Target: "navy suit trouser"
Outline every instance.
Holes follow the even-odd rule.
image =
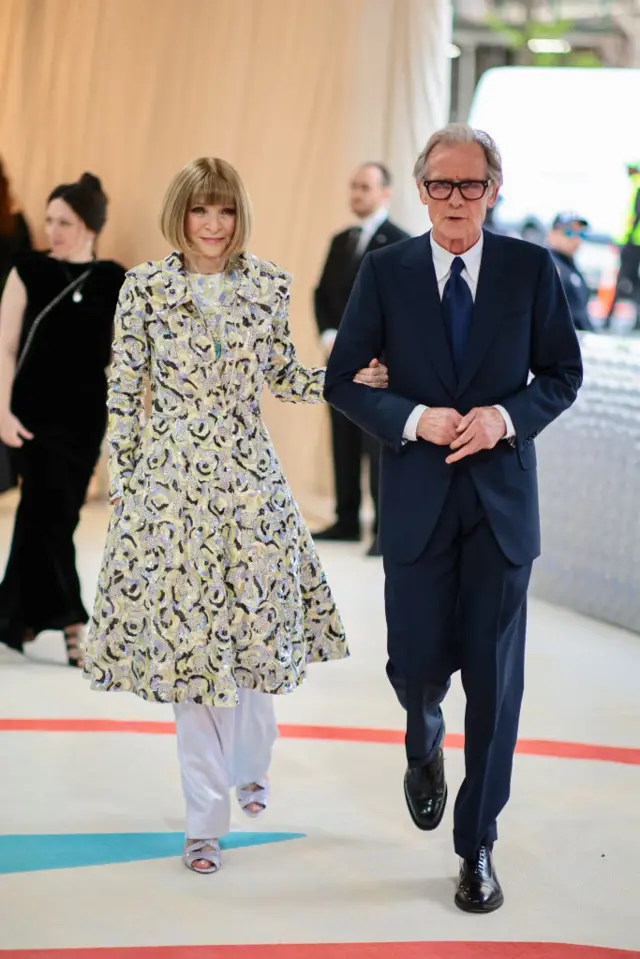
[[[407,710],[406,750],[409,764],[421,766],[430,760],[445,736],[441,704],[449,688],[451,674],[459,668],[467,700],[465,720],[465,778],[459,790],[454,809],[454,847],[459,856],[473,859],[480,845],[491,845],[497,838],[497,817],[508,801],[524,682],[526,599],[532,564],[515,566],[505,557],[494,537],[467,466],[463,462],[452,467],[452,482],[441,514],[423,553],[414,563],[404,564],[385,558],[385,595],[388,630],[388,675],[402,706]]]

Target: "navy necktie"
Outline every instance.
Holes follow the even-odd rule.
[[[473,298],[467,282],[462,278],[461,273],[464,268],[464,260],[458,256],[453,259],[450,270],[450,275],[444,288],[442,299],[443,312],[450,343],[456,374],[460,376],[473,310]]]

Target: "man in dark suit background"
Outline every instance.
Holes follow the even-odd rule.
[[[358,226],[338,233],[332,239],[321,277],[314,294],[315,313],[321,340],[329,356],[361,262],[366,253],[408,238],[408,234],[389,220],[387,208],[391,197],[391,174],[383,164],[371,162],[361,165],[355,172],[350,184],[350,208],[360,222]],[[374,524],[374,541],[369,551],[369,555],[378,555],[377,544],[380,456],[379,443],[332,407],[331,414],[332,446],[336,503],[336,522],[328,528],[313,535],[315,539],[357,541],[361,538],[360,520],[362,459],[365,455],[369,461],[370,489],[375,511]]]
[[[498,816],[508,800],[524,683],[526,600],[532,563],[541,550],[534,437],[574,402],[583,377],[578,341],[558,273],[546,248],[481,229],[488,208],[494,203],[502,180],[500,153],[490,136],[454,123],[433,136],[416,162],[414,176],[433,225],[431,232],[368,255],[361,267],[327,367],[325,398],[383,443],[380,542],[384,559],[390,681],[407,713],[405,797],[413,822],[424,831],[438,827],[448,800],[442,749],[444,723],[441,708],[453,672],[460,669],[467,702],[465,721],[465,776],[454,807],[454,847],[461,860],[455,903],[466,912],[489,912],[502,906],[503,894],[492,862]],[[389,374],[389,390],[377,391],[350,382],[354,372],[383,351]]]

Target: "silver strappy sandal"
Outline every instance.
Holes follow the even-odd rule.
[[[251,818],[255,818],[262,814],[267,807],[270,796],[270,786],[267,780],[259,781],[249,785],[258,786],[258,789],[241,788],[239,786],[236,790],[237,799],[243,812]],[[254,811],[248,808],[254,804],[261,807],[258,811]]]
[[[184,863],[188,868],[197,873],[208,874],[217,872],[221,867],[222,863],[221,854],[221,849],[218,841],[213,839],[206,839],[193,842],[186,846],[182,855]],[[202,860],[212,863],[208,868],[198,868],[194,866],[194,862]]]

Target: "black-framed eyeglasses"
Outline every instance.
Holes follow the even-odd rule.
[[[441,200],[447,200],[452,196],[454,189],[458,189],[462,197],[467,200],[479,200],[484,196],[490,184],[490,180],[467,180],[463,181],[439,180],[432,180],[424,179],[423,182],[425,188],[432,199]]]

